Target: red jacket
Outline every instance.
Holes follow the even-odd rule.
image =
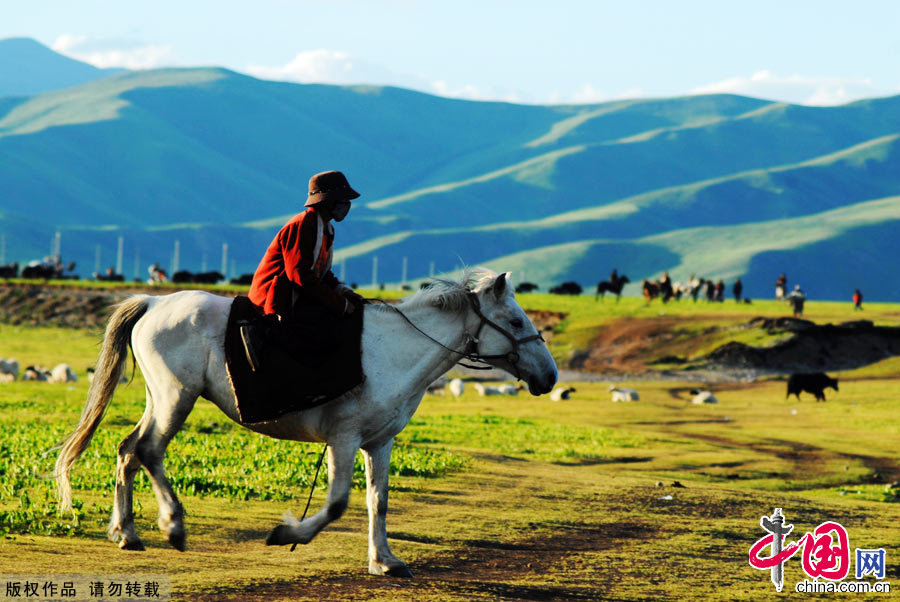
[[[346,298],[338,292],[342,286],[331,271],[334,230],[331,222],[325,222],[313,205],[286,223],[273,239],[254,274],[249,295],[252,302],[263,307],[265,314],[291,315],[291,283],[301,287],[337,313],[345,312],[348,305]]]

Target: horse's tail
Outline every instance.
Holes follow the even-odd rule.
[[[61,511],[72,509],[72,494],[69,474],[73,465],[86,449],[102,419],[108,404],[121,378],[126,366],[132,331],[137,322],[146,312],[149,306],[150,295],[135,295],[117,305],[107,324],[94,378],[89,388],[87,400],[78,425],[62,444],[55,466],[55,473]]]

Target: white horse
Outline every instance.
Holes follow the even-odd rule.
[[[330,486],[324,508],[301,522],[288,517],[267,536],[268,545],[307,544],[328,524],[340,517],[347,507],[355,454],[362,448],[367,478],[369,569],[370,574],[412,577],[408,567],[390,551],[386,534],[389,463],[394,437],[403,430],[416,410],[428,385],[455,365],[462,355],[477,357],[526,381],[533,396],[551,391],[558,377],[557,367],[541,337],[515,299],[506,277],[483,270],[466,272],[460,283],[441,281],[393,306],[365,305],[361,363],[367,378],[362,384],[335,400],[311,409],[289,413],[273,421],[247,425],[252,430],[275,438],[327,443]],[[128,344],[146,380],[146,408],[141,420],[119,446],[116,473],[115,500],[108,534],[123,550],[145,549],[135,529],[132,502],[133,481],[141,465],[147,470],[159,505],[158,525],[175,549],[185,549],[184,511],[162,468],[166,447],[184,423],[200,393],[236,422],[240,420],[226,370],[223,344],[231,300],[200,291],[184,291],[162,296],[135,295],[119,305],[108,322],[93,382],[78,426],[63,444],[55,467],[62,510],[71,509],[72,495],[69,473],[74,463],[87,448],[126,366]]]

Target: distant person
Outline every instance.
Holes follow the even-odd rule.
[[[787,281],[786,274],[782,273],[776,280],[775,289],[776,300],[784,300],[787,285]]]
[[[148,268],[149,277],[148,282],[150,284],[162,283],[167,282],[167,274],[165,270],[160,267],[158,263],[152,263]]]
[[[740,303],[741,301],[743,286],[740,278],[736,278],[736,279],[733,285],[733,294],[735,299],[737,303]]]
[[[797,284],[792,292],[787,296],[787,300],[790,302],[793,309],[793,317],[798,318],[802,315],[806,298],[799,284]]]
[[[690,285],[691,291],[690,293],[692,297],[694,302],[696,302],[702,285],[702,280],[694,274],[692,273],[690,277]]]
[[[715,286],[715,300],[718,302],[723,302],[724,300],[725,285],[723,280],[720,279]]]
[[[671,280],[669,275],[666,270],[663,275],[659,281],[660,289],[660,294],[663,302],[666,302],[672,298],[674,292]]]
[[[863,295],[859,289],[855,289],[852,299],[854,304],[854,310],[863,310],[861,304],[863,300]]]

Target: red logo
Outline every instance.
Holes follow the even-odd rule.
[[[850,569],[850,551],[848,534],[845,528],[837,522],[827,521],[816,527],[813,532],[808,532],[797,541],[785,544],[786,534],[779,534],[782,545],[775,546],[775,534],[770,533],[757,541],[749,550],[749,562],[752,567],[762,570],[770,569],[780,566],[799,551],[803,549],[802,564],[804,572],[811,578],[821,578],[834,581],[846,579]],[[760,555],[769,546],[774,552],[771,556],[761,557]]]

